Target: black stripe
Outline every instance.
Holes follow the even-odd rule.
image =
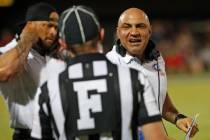
[[[45,113],[43,109],[43,105],[44,103],[48,103],[49,102],[48,91],[47,87],[47,83],[44,83],[41,87],[41,94],[39,96],[39,104],[40,108],[39,112],[40,122],[41,128],[42,138],[44,139],[49,138],[53,138],[51,125],[51,121],[49,116]]]
[[[139,91],[140,97],[141,100],[139,101],[138,116],[138,124],[140,125],[143,120],[148,117],[150,117],[148,114],[148,113],[145,103],[144,96],[143,95],[145,91],[144,92],[144,87],[142,84],[141,85],[139,81],[139,88],[143,88],[142,89],[140,93]]]
[[[59,82],[60,96],[64,115],[65,118],[69,119],[69,115],[70,115],[68,112],[68,108],[70,108],[70,101],[68,97],[67,91],[68,89],[66,88],[70,88],[73,89],[72,85],[71,87],[72,84],[68,84],[69,81],[68,76],[69,78],[68,73],[68,71],[66,70],[60,74],[59,77]],[[65,121],[64,126],[67,139],[74,139],[73,137],[69,136],[68,131],[68,125],[67,121]],[[70,67],[69,65],[68,67]],[[69,85],[66,85],[67,84]]]
[[[47,86],[47,82],[45,82],[41,88],[41,91],[44,92],[40,94],[39,102],[40,106],[40,114],[39,112],[40,116],[41,126],[43,126],[42,129],[42,134],[44,135],[46,134],[50,136],[50,137],[54,137],[52,135],[53,130],[52,132],[51,124],[52,122],[56,136],[58,137],[60,136],[59,133],[58,129],[56,125],[54,117],[53,117],[51,109],[50,104],[49,92]],[[43,109],[42,106],[45,102],[46,103],[48,111],[49,111],[49,115],[45,114]],[[41,115],[42,117],[43,115],[42,119],[43,118],[41,122]],[[45,116],[43,116],[44,114]]]
[[[51,107],[50,106],[50,102],[48,102],[47,105],[49,111],[49,115],[51,119],[51,121],[53,125],[56,136],[59,138],[60,136],[57,126],[55,122],[55,120],[52,114]]]
[[[88,140],[99,140],[100,139],[100,135],[98,134],[92,134],[88,136]]]
[[[83,62],[83,63],[95,61],[100,60],[108,60],[104,54],[96,53],[91,53],[93,54],[89,54],[79,55],[72,59],[70,59],[72,60],[68,62],[67,61],[68,65],[73,65],[74,64]]]
[[[68,78],[67,80],[68,76],[68,72],[67,74],[68,71],[66,70],[60,74],[59,77],[59,87],[61,100],[62,106],[64,112],[64,116],[65,116],[67,112],[68,100],[66,96],[66,91],[67,91],[65,87],[65,83],[68,82]]]
[[[145,124],[155,122],[163,120],[162,119],[161,115],[156,115],[154,116],[148,117],[143,119],[143,120],[140,121],[139,125],[141,125],[141,126]]]
[[[115,98],[114,102],[116,107],[116,115],[117,121],[116,119],[117,123],[117,127],[116,130],[112,132],[113,139],[116,140],[120,140],[121,138],[122,128],[122,124],[121,107],[120,89],[119,80],[119,76],[121,76],[123,75],[119,75],[118,71],[118,67],[117,66],[110,63],[106,63],[108,64],[108,70],[110,75],[111,72],[113,76],[109,79],[108,78],[108,83],[110,83],[111,89],[113,89],[112,93],[113,93]]]
[[[90,61],[90,62],[81,63],[84,64],[82,66],[83,70],[83,74],[85,78],[93,77],[93,63],[92,62],[94,61]]]
[[[131,121],[132,136],[133,140],[137,140],[138,138],[138,107],[139,109],[138,100],[138,93],[141,92],[142,88],[140,88],[140,81],[138,79],[138,72],[131,69],[130,68],[131,78],[132,85],[133,93],[132,91],[133,95],[133,107],[132,122]]]
[[[156,60],[157,62],[157,66],[158,80],[158,107],[161,112],[160,105],[160,73],[159,66],[158,59]]]

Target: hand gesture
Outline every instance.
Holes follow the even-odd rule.
[[[187,133],[188,129],[193,121],[193,119],[189,117],[185,118],[182,118],[177,120],[176,125],[178,128],[186,133]],[[192,137],[199,131],[198,126],[198,125],[196,122],[195,125],[194,124],[191,132],[190,137]]]
[[[35,22],[37,21],[31,21],[27,22],[23,30],[22,31],[21,35],[20,36],[21,41],[34,44],[38,42],[39,38],[39,27],[37,23]]]

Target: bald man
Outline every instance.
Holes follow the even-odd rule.
[[[152,32],[151,25],[148,17],[146,13],[140,9],[136,8],[129,8],[123,12],[120,16],[118,21],[117,34],[117,39],[116,43],[111,51],[107,53],[107,56],[112,62],[137,69],[145,73],[148,77],[152,85],[155,92],[155,96],[160,110],[164,119],[176,125],[180,129],[186,133],[188,128],[192,122],[192,118],[191,118],[179,113],[175,107],[172,103],[170,98],[167,92],[167,78],[165,70],[165,63],[159,51],[155,47],[154,42],[150,39]],[[197,123],[193,128],[191,135],[191,137],[195,135],[198,130]]]

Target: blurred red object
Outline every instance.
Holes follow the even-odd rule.
[[[184,56],[180,54],[175,54],[177,55],[169,55],[165,57],[165,59],[166,67],[170,69],[178,69],[176,70],[180,69],[183,69],[185,66],[185,60]]]
[[[14,34],[7,30],[3,30],[1,33],[0,40],[0,47],[2,47],[9,43],[14,37]]]

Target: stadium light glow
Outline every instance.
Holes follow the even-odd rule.
[[[15,0],[0,0],[0,7],[8,7],[13,5],[14,1]]]

